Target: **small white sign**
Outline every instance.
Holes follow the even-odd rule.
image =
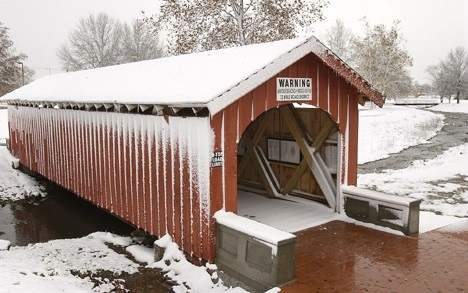
[[[222,166],[224,161],[223,156],[223,152],[219,151],[215,151],[211,160],[211,167],[218,167]]]
[[[312,78],[287,78],[281,77],[277,79],[277,101],[308,101],[312,100]]]

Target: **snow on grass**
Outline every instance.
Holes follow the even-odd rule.
[[[408,168],[396,170],[386,170],[380,173],[363,174],[358,176],[358,182],[360,187],[373,189],[384,192],[423,199],[421,206],[422,209],[453,216],[468,217],[468,193],[466,192],[467,184],[458,183],[460,179],[468,177],[468,144],[463,144],[449,149],[435,158],[427,161],[422,160],[414,161]],[[446,181],[452,180],[457,181],[454,183],[440,183],[441,180]]]
[[[9,152],[6,147],[0,145],[0,200],[18,200],[23,199],[30,196],[37,196],[46,194],[42,190],[40,184],[33,178],[22,172],[18,170],[13,169],[11,165],[15,159]]]
[[[216,265],[198,266],[194,265],[188,261],[176,243],[174,243],[169,235],[166,235],[155,242],[156,245],[165,249],[163,257],[160,261],[149,264],[148,267],[161,269],[168,278],[177,283],[175,287],[172,288],[174,292],[197,292],[216,293],[218,292],[241,293],[247,292],[243,289],[238,287],[234,288],[229,288],[224,285],[222,281],[218,279],[216,271],[212,271],[216,269]]]
[[[388,157],[390,154],[399,152],[404,149],[414,145],[425,143],[437,133],[443,126],[444,115],[440,114],[436,114],[422,110],[413,108],[389,105],[385,105],[382,109],[367,109],[361,108],[359,112],[359,151],[358,158],[359,164],[381,159]]]
[[[431,110],[443,112],[460,113],[468,113],[468,100],[460,100],[460,104],[456,104],[456,102],[455,102],[448,104],[449,103],[440,104],[436,106],[430,108]]]
[[[116,273],[126,272],[131,274],[137,272],[139,265],[111,249],[103,242],[103,233],[96,233],[82,238],[57,240],[26,246],[13,246],[7,251],[0,251],[0,287],[2,292],[92,292],[109,291],[114,288],[110,283],[95,287],[89,278],[81,278],[72,274],[72,272],[93,273],[104,270]],[[115,236],[118,242],[123,243]]]

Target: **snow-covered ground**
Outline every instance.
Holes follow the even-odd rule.
[[[386,105],[382,108],[372,109],[360,108],[359,115],[359,149],[358,160],[360,164],[388,157],[390,154],[399,152],[404,149],[415,145],[424,143],[435,135],[442,128],[444,116],[440,114],[436,114],[423,110],[407,107]]]
[[[18,170],[12,169],[12,162],[13,158],[5,146],[0,146],[0,200],[18,200],[23,199],[27,197],[34,196],[45,195],[42,188],[36,179],[33,178]]]
[[[459,113],[468,113],[468,100],[460,100],[460,104],[458,104],[454,101],[453,100],[451,104],[446,103],[435,106],[430,108],[431,110],[444,112]]]
[[[456,183],[459,182],[468,181],[468,144],[463,144],[449,149],[435,158],[427,161],[422,160],[414,161],[408,168],[396,170],[386,170],[381,173],[375,173],[359,175],[358,180],[360,186],[376,189],[380,191],[423,199],[421,206],[422,209],[438,212],[447,215],[451,215],[464,217],[468,217],[468,190],[465,184]],[[452,195],[445,197],[444,193]]]
[[[115,287],[104,279],[101,284],[96,287],[90,278],[80,278],[76,273],[95,273],[102,270],[118,273],[124,272],[131,273],[137,272],[139,265],[123,255],[117,253],[108,247],[104,242],[108,242],[118,245],[128,245],[131,239],[110,234],[98,232],[82,238],[57,240],[26,246],[14,246],[5,251],[0,251],[0,291],[5,292],[110,292]]]
[[[44,196],[45,194],[42,187],[36,179],[18,170],[12,169],[12,162],[14,159],[5,146],[0,146],[0,201],[5,200],[18,200],[33,196]]]
[[[0,251],[0,292],[110,292],[124,284],[123,279],[110,280],[106,278],[91,276],[103,271],[111,272],[116,276],[124,272],[131,274],[138,272],[139,268],[144,267],[159,269],[171,280],[177,284],[174,288],[174,292],[227,292],[238,293],[247,292],[240,288],[228,288],[219,280],[216,266],[211,264],[204,266],[196,266],[187,261],[185,257],[176,244],[167,235],[156,242],[166,249],[162,260],[155,263],[153,249],[133,243],[131,238],[103,232],[96,232],[82,238],[57,240],[26,246],[13,246],[8,250]],[[117,252],[109,247],[107,243],[124,248],[131,254],[138,263],[131,260],[125,254]]]

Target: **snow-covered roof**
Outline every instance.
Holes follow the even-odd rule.
[[[212,115],[216,113],[293,63],[311,52],[316,55],[354,86],[365,96],[379,105],[383,104],[382,96],[314,37],[284,40],[176,56],[68,73],[57,74],[39,79],[4,96],[0,99],[9,102],[30,102],[104,104],[161,105],[175,107],[207,107]]]

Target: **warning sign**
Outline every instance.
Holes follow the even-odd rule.
[[[277,78],[277,101],[308,101],[312,100],[312,78]]]
[[[223,152],[219,151],[215,151],[211,160],[211,167],[219,167],[223,165]]]

